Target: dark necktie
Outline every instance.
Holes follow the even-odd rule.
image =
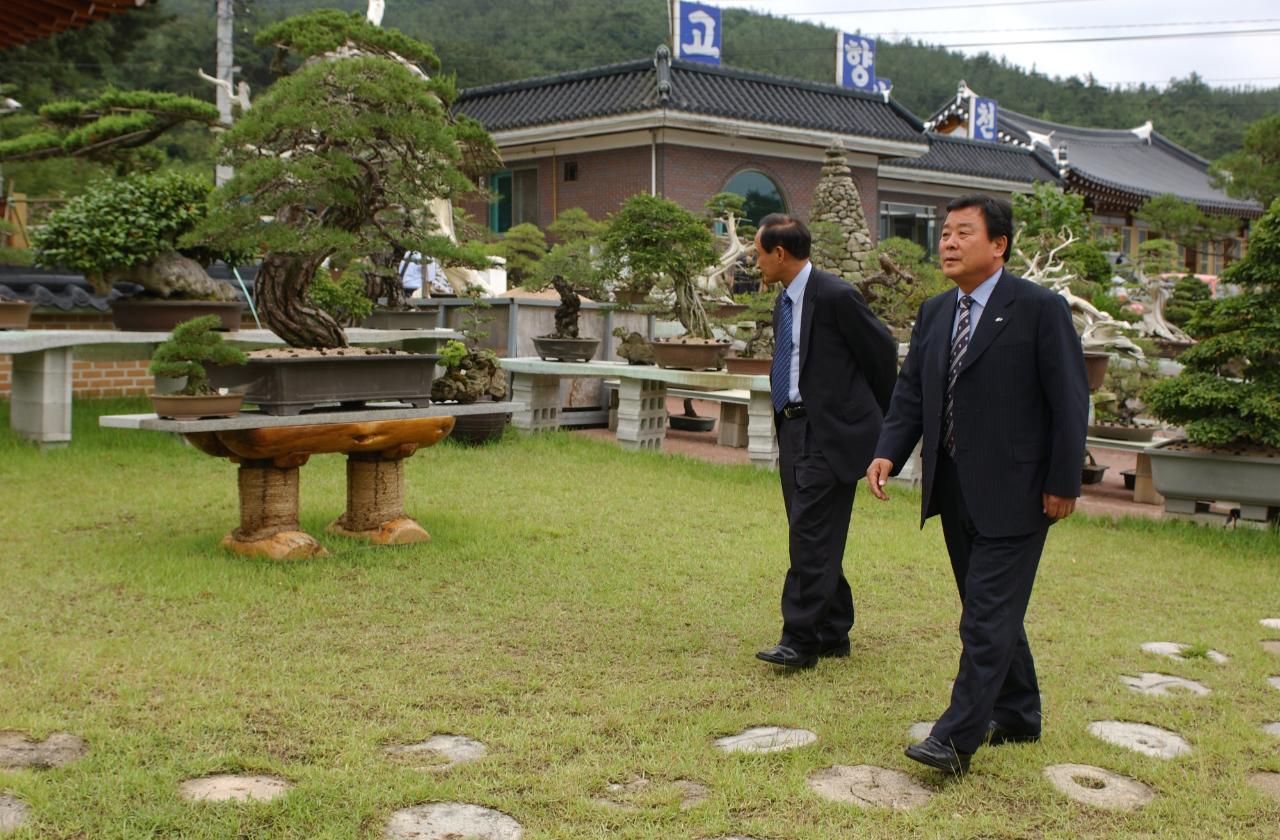
[[[956,447],[954,417],[954,390],[959,364],[969,344],[970,339],[971,309],[974,299],[967,294],[960,298],[960,316],[951,345],[944,409],[944,428],[943,441],[947,452],[953,459],[956,454]]]
[[[790,402],[790,371],[792,351],[792,300],[785,290],[781,294],[778,317],[774,332],[774,352],[771,370],[771,396],[775,411],[779,411]]]

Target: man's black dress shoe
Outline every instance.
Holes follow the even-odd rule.
[[[777,645],[770,649],[757,652],[756,657],[766,662],[790,668],[810,668],[817,664],[819,654],[802,654],[789,647],[782,645]]]
[[[1022,732],[1010,729],[993,720],[988,727],[986,743],[990,746],[997,746],[1008,743],[1034,743],[1039,741],[1041,736],[1039,732]]]
[[[850,656],[850,643],[847,638],[843,641],[820,649],[817,655],[821,658],[845,658]]]
[[[930,735],[925,740],[907,747],[905,751],[906,756],[916,761],[958,776],[968,772],[972,754],[959,752],[949,745],[943,743]]]

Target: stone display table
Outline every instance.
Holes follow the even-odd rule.
[[[102,427],[179,433],[203,452],[238,464],[240,525],[222,540],[222,545],[235,553],[277,559],[299,559],[325,553],[319,543],[299,527],[299,472],[313,454],[340,453],[347,455],[347,510],[326,530],[382,545],[417,543],[430,539],[426,530],[403,511],[403,461],[419,449],[435,444],[451,432],[456,415],[520,412],[524,407],[513,403],[480,403],[472,405],[380,409],[278,417],[249,411],[231,418],[190,421],[165,420],[153,414],[104,416],[98,419]]]
[[[1136,456],[1133,501],[1140,503],[1160,505],[1164,503],[1164,497],[1155,490],[1152,478],[1151,457],[1145,450],[1163,441],[1163,439],[1142,442],[1121,440],[1092,436],[1086,438],[1086,449],[1095,448],[1134,452]]]
[[[512,397],[527,407],[513,415],[513,426],[532,431],[559,427],[559,377],[597,377],[619,380],[617,440],[624,448],[660,450],[667,428],[666,398],[668,386],[707,391],[746,390],[750,396],[745,407],[749,458],[754,465],[770,469],[777,467],[778,455],[768,377],[709,371],[684,371],[614,362],[595,361],[582,363],[550,362],[535,358],[510,358],[502,360],[502,367],[513,374]]]
[[[68,444],[71,439],[71,420],[73,353],[76,347],[114,346],[148,348],[167,340],[169,332],[136,332],[105,330],[20,330],[0,332],[0,354],[10,354],[13,362],[10,413],[10,426],[20,436],[44,446]],[[442,329],[420,330],[379,330],[347,328],[345,332],[351,344],[393,345],[422,352],[434,352],[440,342],[461,337],[457,332]],[[282,340],[269,330],[243,330],[223,333],[224,340],[248,349],[283,345]]]

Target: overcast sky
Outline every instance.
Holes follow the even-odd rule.
[[[1280,87],[1280,0],[1229,0],[1215,3],[1202,0],[921,0],[703,0],[713,5],[751,9],[896,41],[908,36],[932,44],[950,45],[967,54],[988,52],[1025,68],[1063,77],[1092,73],[1099,83],[1111,86],[1141,83],[1164,84],[1171,78],[1184,78],[1193,71],[1214,86]],[[1054,44],[1044,43],[1001,46],[1013,42],[1130,37],[1230,30],[1272,30],[1262,34]]]

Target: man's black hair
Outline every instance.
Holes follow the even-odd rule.
[[[761,219],[759,225],[761,247],[766,252],[772,252],[779,244],[795,259],[808,259],[811,251],[811,235],[804,223],[795,217],[781,213],[772,213]]]
[[[1010,203],[984,194],[967,194],[951,200],[946,206],[947,212],[972,207],[980,207],[983,216],[988,239],[993,240],[1002,236],[1006,237],[1006,245],[1002,258],[1007,263],[1010,257],[1013,235],[1012,209]]]

